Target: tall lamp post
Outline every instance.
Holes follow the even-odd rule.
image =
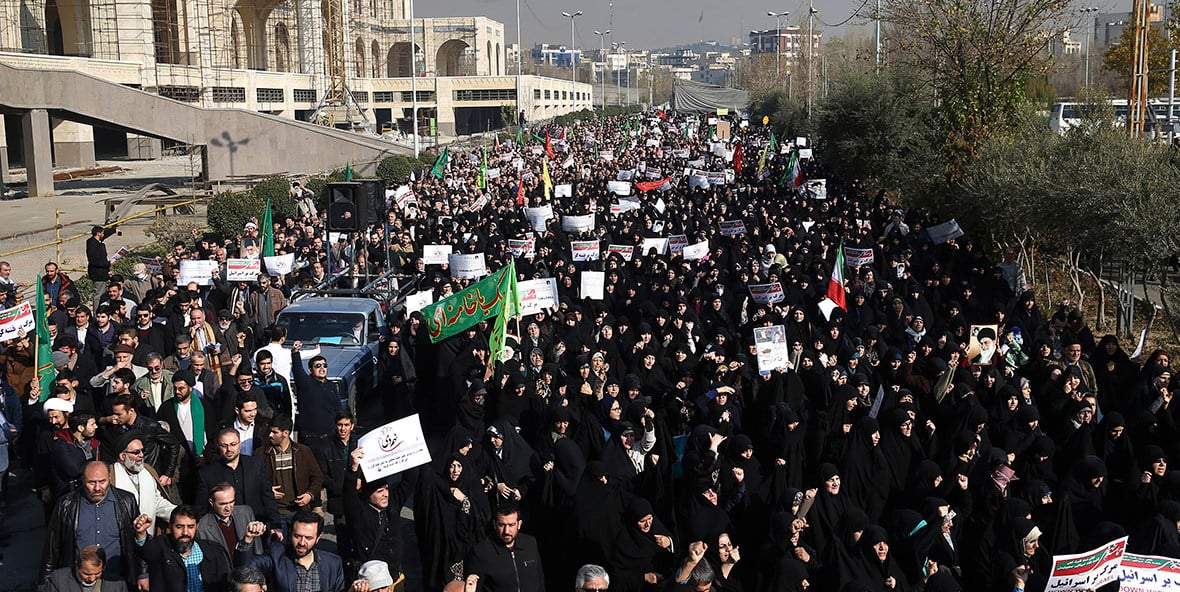
[[[571,43],[569,48],[569,52],[571,64],[571,81],[576,83],[576,65],[573,52],[574,51],[575,35],[575,19],[583,15],[583,11],[579,10],[571,14],[571,13],[562,11],[562,16],[569,18],[571,21]]]
[[[1090,38],[1093,37],[1094,30],[1092,26],[1087,27],[1088,34],[1083,39],[1084,46],[1083,50],[1084,54],[1084,86],[1088,88],[1090,85]],[[1084,15],[1088,13],[1096,13],[1101,9],[1095,6],[1079,8],[1080,13]]]
[[[814,7],[813,0],[809,0],[808,37],[808,58],[807,87],[807,116],[809,120],[812,112],[813,90],[813,73],[814,51],[814,18],[818,11]]]
[[[606,104],[605,82],[607,61],[605,51],[605,42],[606,36],[610,35],[611,31],[612,30],[608,29],[601,32],[597,30],[594,31],[594,34],[600,37],[600,54],[603,60],[603,70],[600,74],[601,78],[601,83],[600,85],[602,97],[602,109],[605,110]]]
[[[776,78],[781,79],[781,40],[783,24],[783,20],[791,14],[787,11],[779,12],[768,11],[768,16],[776,18],[777,26],[775,31],[776,35],[774,45],[776,53]]]

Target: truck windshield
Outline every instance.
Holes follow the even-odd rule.
[[[359,345],[365,341],[365,316],[360,314],[348,314],[328,312],[301,312],[281,313],[276,323],[287,328],[287,343],[298,341],[323,345]]]

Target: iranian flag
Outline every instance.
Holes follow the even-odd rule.
[[[792,153],[788,166],[787,175],[787,179],[792,189],[797,189],[803,185],[803,177],[797,150]],[[841,264],[842,262],[842,251],[841,253]]]
[[[843,239],[841,239],[837,253],[837,258],[830,277],[827,289],[827,298],[844,310],[847,310],[844,285],[844,254]]]

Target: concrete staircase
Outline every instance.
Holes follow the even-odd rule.
[[[352,163],[357,174],[375,173],[376,161],[387,155],[411,153],[406,148],[372,137],[242,109],[208,109],[165,98],[79,72],[56,69],[26,68],[0,63],[0,110],[44,117],[40,112],[47,112],[48,116],[86,124],[101,124],[144,135],[204,146],[204,175],[211,181],[282,173],[326,170]],[[40,126],[33,124],[32,143],[46,142],[46,149],[32,151],[35,158],[38,152],[48,153],[48,137],[38,137]],[[31,176],[40,167],[28,166]]]

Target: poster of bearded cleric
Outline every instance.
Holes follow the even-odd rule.
[[[997,362],[996,355],[998,348],[997,335],[998,325],[971,325],[970,330],[970,341],[967,354],[969,363],[973,365],[993,365]]]

